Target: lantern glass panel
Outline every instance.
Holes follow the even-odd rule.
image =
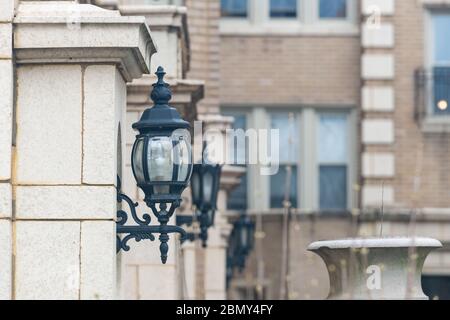
[[[214,209],[210,209],[209,211],[208,209],[208,214],[209,224],[211,227],[214,223],[215,213],[215,210]]]
[[[200,192],[201,194],[200,187],[200,175],[198,170],[194,170],[192,174],[191,181],[192,201],[194,204],[194,205],[198,206],[200,201]]]
[[[206,206],[210,206],[211,204],[213,188],[214,177],[211,171],[205,171],[203,174],[203,204]]]
[[[173,152],[172,139],[169,137],[153,137],[149,139],[148,146],[148,150],[147,159],[150,182],[171,182],[172,180],[174,166],[173,165],[173,158],[172,154]],[[156,185],[154,188],[154,194],[168,194],[170,189],[169,185]]]
[[[145,182],[145,180],[143,166],[143,155],[144,139],[142,138],[136,142],[133,154],[133,169],[135,177],[139,185],[140,184]]]
[[[179,182],[184,182],[190,179],[191,172],[192,168],[191,161],[192,157],[191,156],[191,146],[188,140],[187,135],[189,134],[187,130],[178,130],[179,132],[173,134],[173,142],[175,147],[174,150],[175,163],[178,167],[177,180]]]
[[[248,231],[245,225],[246,224],[243,224],[240,229],[241,239],[241,245],[244,251],[245,249],[246,251],[248,244]]]

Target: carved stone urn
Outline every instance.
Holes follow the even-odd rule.
[[[421,279],[422,269],[427,256],[432,250],[442,247],[440,241],[429,238],[379,238],[353,239],[313,242],[307,249],[317,254],[324,260],[328,270],[330,282],[330,291],[327,299],[334,300],[347,300],[351,299],[360,300],[425,300],[429,298],[422,292]]]

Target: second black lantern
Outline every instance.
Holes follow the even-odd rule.
[[[208,236],[208,228],[214,224],[215,212],[217,209],[217,199],[220,185],[221,165],[204,162],[203,164],[194,164],[191,180],[192,201],[196,208],[197,219],[200,223],[200,237],[202,240],[202,246],[206,248]]]

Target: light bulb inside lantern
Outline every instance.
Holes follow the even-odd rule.
[[[153,138],[149,141],[148,166],[150,181],[155,182],[170,182],[172,179],[173,168],[172,153],[172,144],[170,138]],[[164,185],[154,186],[154,191],[158,194],[169,193],[169,186]]]

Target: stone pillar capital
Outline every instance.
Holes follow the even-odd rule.
[[[17,64],[56,63],[88,63],[99,64],[108,63],[117,65],[124,79],[128,82],[145,74],[149,73],[151,56],[157,51],[144,17],[125,17],[120,15],[119,11],[106,10],[92,5],[82,4],[72,1],[61,2],[45,1],[38,2],[20,2],[14,21],[15,28],[14,37],[16,60]]]

